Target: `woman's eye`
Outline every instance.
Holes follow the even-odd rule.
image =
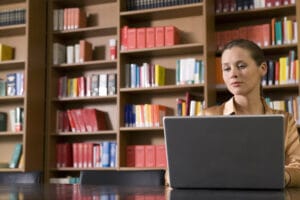
[[[225,67],[224,66],[223,71],[228,71],[226,72],[230,71],[230,67]]]
[[[248,66],[245,64],[239,64],[236,66],[240,69],[242,69],[246,67]]]

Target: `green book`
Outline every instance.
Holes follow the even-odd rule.
[[[3,112],[0,112],[0,131],[7,131],[7,113]]]
[[[9,166],[9,168],[17,168],[19,164],[20,159],[22,152],[22,145],[21,143],[17,143],[15,146],[15,148],[13,152]]]

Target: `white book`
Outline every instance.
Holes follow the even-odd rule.
[[[15,132],[16,131],[15,126],[16,122],[15,124],[15,109],[11,109],[10,111],[9,109],[9,117],[11,129],[12,132]]]
[[[79,43],[74,45],[74,49],[75,53],[74,52],[75,57],[74,61],[76,62],[74,63],[80,63],[80,47]]]
[[[71,64],[75,62],[75,57],[74,59],[75,55],[74,57],[75,52],[74,54],[75,50],[74,52],[74,46],[72,45],[68,45],[67,48],[67,54],[66,52],[67,56],[67,64]]]
[[[100,74],[99,77],[99,95],[102,96],[107,96],[107,74]]]
[[[53,29],[54,31],[58,31],[59,29],[59,9],[54,9],[53,12]]]

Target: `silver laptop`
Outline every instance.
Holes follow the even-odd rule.
[[[164,133],[167,151],[167,157],[170,179],[170,186],[174,188],[205,188],[238,189],[280,189],[284,188],[284,117],[281,115],[254,115],[248,116],[242,115],[235,115],[231,116],[179,117],[164,117]]]

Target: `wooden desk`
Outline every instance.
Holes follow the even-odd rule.
[[[238,190],[173,190],[163,187],[129,187],[107,186],[79,185],[59,185],[49,184],[47,185],[0,185],[0,200],[4,199],[13,200],[57,200],[55,199],[64,200],[162,200],[166,199],[177,200],[195,199],[216,200],[229,200],[236,199],[259,200],[296,200],[300,199],[300,189],[289,189],[282,191],[258,191],[250,190],[246,191]]]

